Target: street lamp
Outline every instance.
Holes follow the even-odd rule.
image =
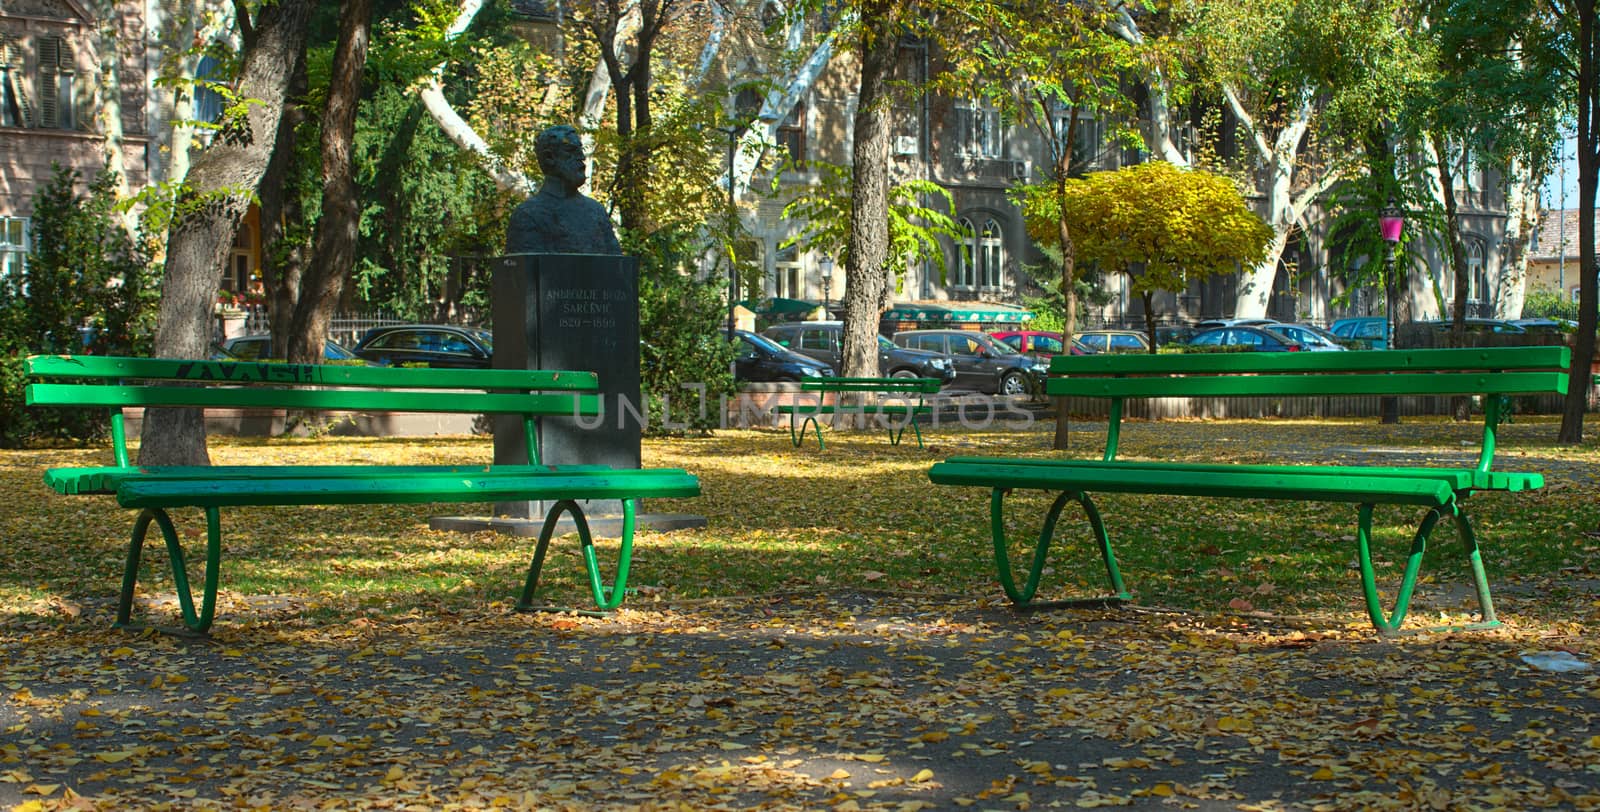
[[[728,136],[727,163],[727,222],[729,246],[728,256],[729,264],[727,333],[729,339],[733,339],[735,328],[735,312],[737,297],[737,267],[734,240],[736,217],[734,165],[738,140],[747,126],[738,122],[726,127],[712,128],[718,132]]]
[[[831,318],[830,301],[831,280],[834,268],[834,260],[828,256],[823,256],[819,261],[819,268],[821,276],[821,285],[824,296],[824,318]]]
[[[1399,327],[1398,316],[1399,288],[1395,270],[1395,259],[1396,247],[1401,238],[1404,225],[1403,213],[1391,197],[1387,205],[1381,210],[1379,218],[1380,235],[1385,244],[1384,257],[1384,274],[1386,287],[1388,336],[1387,346],[1395,350]],[[1381,422],[1387,424],[1399,423],[1398,399],[1390,396],[1381,399]]]

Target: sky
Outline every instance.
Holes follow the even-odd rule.
[[[1544,191],[1544,201],[1546,209],[1578,208],[1577,194],[1576,137],[1571,135],[1564,143],[1562,149],[1562,162],[1560,168],[1548,179]]]

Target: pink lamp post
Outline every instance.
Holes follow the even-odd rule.
[[[1404,221],[1401,211],[1391,197],[1388,204],[1381,210],[1379,218],[1380,234],[1385,244],[1384,261],[1384,273],[1386,289],[1387,345],[1390,349],[1396,348],[1399,323],[1398,319],[1399,287],[1395,271],[1395,252],[1403,231]],[[1392,424],[1399,423],[1398,398],[1385,396],[1381,401],[1381,423]]]

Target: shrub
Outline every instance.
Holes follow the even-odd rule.
[[[653,431],[668,430],[668,422],[702,431],[720,425],[722,398],[735,392],[730,368],[734,348],[725,336],[727,307],[721,282],[710,283],[694,276],[694,242],[690,234],[666,230],[641,238],[623,234],[623,253],[640,257],[641,391],[647,402],[649,426]],[[703,385],[704,409],[698,388]]]
[[[23,358],[37,353],[135,354],[147,353],[155,311],[156,279],[149,252],[139,239],[125,232],[116,214],[115,175],[103,171],[89,183],[86,195],[77,194],[78,172],[57,166],[52,180],[35,194],[32,222],[32,247],[21,275],[0,276],[0,414],[0,448],[47,440],[90,440],[104,435],[109,418],[99,410],[25,409]]]

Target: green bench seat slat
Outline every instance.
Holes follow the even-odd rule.
[[[125,481],[117,488],[117,501],[126,508],[138,508],[465,502],[522,500],[565,500],[694,497],[701,491],[697,479],[680,469],[572,472],[556,471],[509,476],[429,473],[395,477],[337,478],[234,479],[211,481],[192,480],[140,479]]]
[[[801,380],[802,391],[815,392],[898,392],[931,394],[939,392],[942,385],[939,380],[927,378],[823,378]]]
[[[62,495],[113,494],[122,482],[138,479],[189,480],[328,478],[338,476],[383,477],[405,477],[423,474],[510,476],[534,473],[609,470],[607,465],[572,465],[550,466],[480,464],[476,465],[407,465],[393,466],[366,465],[246,466],[192,466],[132,467],[106,466],[48,469],[44,476],[45,484]]]
[[[826,414],[862,412],[869,415],[882,414],[894,414],[898,415],[913,414],[921,415],[933,413],[932,407],[924,405],[909,405],[902,403],[885,403],[851,404],[780,404],[773,407],[773,411],[780,414],[798,413],[802,415],[811,414]]]
[[[1081,375],[1049,378],[1046,384],[1046,393],[1052,396],[1119,397],[1264,397],[1393,395],[1526,394],[1567,391],[1567,375],[1553,371],[1488,373],[1436,372],[1385,374],[1323,374],[1189,375],[1183,376],[1106,378]]]
[[[1479,471],[1468,468],[1452,469],[1409,467],[1385,467],[1381,468],[1352,466],[1195,463],[1174,463],[1151,461],[1056,460],[1052,459],[975,457],[951,457],[946,463],[975,464],[1033,465],[1045,467],[1064,467],[1090,469],[1125,469],[1181,472],[1199,474],[1215,472],[1244,472],[1293,475],[1314,474],[1337,476],[1382,477],[1440,480],[1457,490],[1521,492],[1545,487],[1542,473],[1529,472]]]
[[[1161,494],[1242,498],[1283,499],[1438,506],[1448,504],[1455,496],[1450,483],[1437,479],[1241,471],[1165,471],[1133,468],[982,464],[940,462],[931,467],[928,477],[937,484],[1008,488]]]
[[[601,413],[600,397],[594,393],[524,394],[471,392],[467,399],[455,391],[408,391],[348,389],[227,388],[223,387],[82,385],[41,383],[27,386],[26,401],[30,406],[143,407],[270,408],[345,411],[422,412],[460,413],[470,404],[470,410],[480,413],[532,414],[594,416]]]
[[[439,389],[500,389],[593,391],[599,385],[596,373],[588,371],[448,369],[331,365],[304,365],[196,360],[132,358],[104,356],[32,356],[26,360],[28,375],[43,378],[120,379],[143,378],[203,382],[273,383],[328,386]]]

